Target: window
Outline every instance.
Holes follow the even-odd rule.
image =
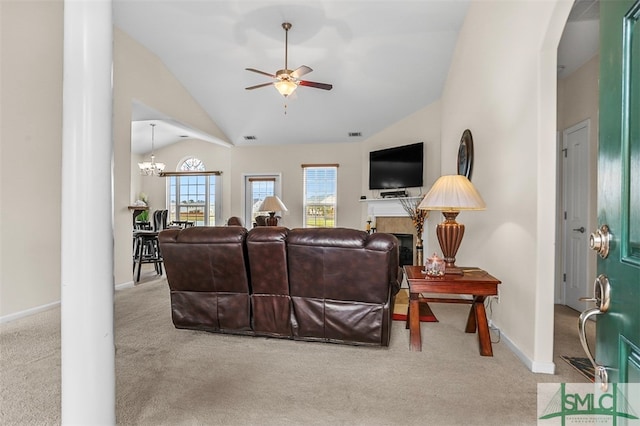
[[[179,172],[175,173],[166,173],[168,179],[169,221],[191,221],[197,226],[211,226],[216,225],[216,219],[219,215],[220,202],[219,191],[215,190],[219,184],[220,172],[207,172],[201,160],[192,157],[187,159],[180,165]]]
[[[336,227],[337,187],[337,174],[338,164],[334,165],[302,165],[303,169],[304,203],[304,227]]]
[[[255,217],[262,213],[258,209],[263,201],[267,196],[276,195],[280,196],[280,175],[249,175],[245,177],[245,223],[249,228],[255,221]]]

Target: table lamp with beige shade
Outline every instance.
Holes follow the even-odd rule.
[[[288,210],[281,200],[277,196],[273,196],[268,196],[264,199],[262,203],[258,209],[259,211],[268,212],[269,216],[266,220],[266,226],[278,226],[278,217],[274,216],[276,211],[280,211],[284,212]]]
[[[446,220],[436,226],[436,233],[446,264],[446,274],[463,274],[463,270],[455,266],[455,258],[464,234],[465,226],[455,220],[460,211],[467,210],[485,210],[486,204],[471,182],[464,175],[446,175],[437,179],[418,207],[420,209],[441,211]]]

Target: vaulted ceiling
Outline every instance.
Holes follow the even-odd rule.
[[[346,143],[363,140],[440,98],[458,35],[469,5],[469,0],[383,1],[292,1],[166,0],[162,1],[114,0],[114,24],[157,55],[224,133],[232,145],[328,143]],[[160,112],[137,103],[134,108],[132,152],[148,152],[150,147],[149,120],[157,120],[156,148],[189,137],[213,141],[209,136],[174,121]],[[271,86],[250,90],[245,87],[271,82],[271,77],[244,70],[254,68],[273,74],[284,67],[285,37],[282,22],[290,22],[292,27],[288,35],[288,69],[294,69],[304,64],[314,69],[302,79],[333,84],[331,91],[301,86],[286,100]]]
[[[468,6],[468,1],[334,1],[188,1],[168,0],[159,2],[122,0],[114,3],[114,19],[117,26],[158,56],[212,118],[233,145],[346,142],[368,137],[440,98],[458,34]],[[269,77],[246,71],[250,67],[273,73],[284,67],[285,34],[281,24],[290,21],[288,58],[290,70],[305,64],[314,70],[303,79],[334,84],[331,91],[300,86],[289,99],[285,99],[272,86],[249,91],[245,87],[271,81]],[[349,133],[360,133],[361,137],[349,138]],[[254,136],[255,140],[246,141],[247,136]]]

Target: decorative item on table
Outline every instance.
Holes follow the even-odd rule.
[[[433,253],[432,257],[427,258],[423,272],[430,276],[443,276],[445,273],[445,262],[443,258],[438,257],[436,253]]]
[[[148,205],[148,197],[146,193],[142,192],[140,192],[138,199],[135,201],[134,206],[147,207]],[[139,222],[148,222],[149,220],[149,214],[148,209],[146,209],[141,211],[141,213],[136,216],[135,220]]]
[[[485,210],[486,204],[471,182],[463,175],[440,176],[419,205],[418,209],[441,211],[446,220],[437,225],[436,233],[446,264],[446,274],[462,274],[463,270],[455,266],[455,258],[466,228],[455,220],[461,210]]]
[[[399,198],[400,203],[411,219],[416,230],[416,264],[422,266],[423,264],[423,248],[422,239],[424,222],[429,215],[429,211],[420,209],[419,206],[424,197],[422,199],[418,198]]]
[[[262,203],[258,209],[258,211],[265,212],[269,212],[269,217],[266,218],[266,226],[277,226],[278,224],[279,217],[275,216],[275,212],[278,211],[284,212],[289,210],[286,207],[278,197],[274,195],[275,196],[267,196]]]
[[[133,205],[136,206],[148,206],[148,197],[146,193],[142,192],[140,192],[138,198],[134,203]]]
[[[371,224],[372,222],[371,217],[368,217],[367,221],[366,230],[367,233],[371,233]]]

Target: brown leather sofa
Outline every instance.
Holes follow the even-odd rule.
[[[389,346],[392,308],[402,277],[398,261],[398,240],[390,234],[376,233],[370,235],[363,231],[343,228],[289,229],[282,227],[257,227],[247,231],[244,227],[194,227],[181,230],[164,230],[159,236],[171,297],[172,319],[176,327],[217,332],[364,345]]]

